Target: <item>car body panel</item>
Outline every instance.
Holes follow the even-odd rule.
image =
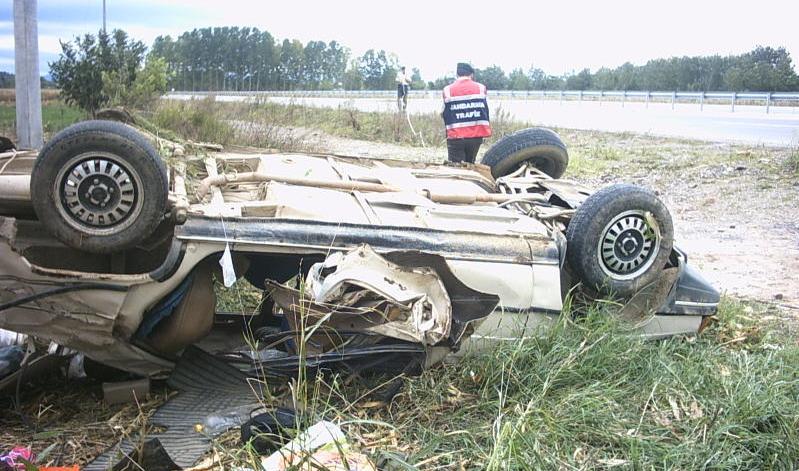
[[[95,264],[109,269],[92,270],[93,258],[76,252],[41,231],[36,222],[15,217],[22,213],[6,210],[0,224],[0,304],[21,299],[30,301],[0,310],[0,327],[48,339],[81,351],[97,361],[144,375],[159,375],[173,367],[176,357],[158,352],[135,334],[152,308],[176,290],[201,263],[216,264],[226,249],[249,263],[261,257],[293,257],[326,260],[368,250],[371,265],[348,273],[348,282],[371,287],[392,302],[402,304],[401,297],[390,293],[380,279],[399,279],[392,264],[381,260],[420,258],[439,264],[432,277],[448,278],[467,293],[475,293],[475,313],[447,311],[455,304],[432,292],[430,283],[415,284],[418,296],[433,296],[457,325],[458,336],[444,341],[450,331],[395,330],[394,338],[432,345],[427,363],[450,350],[484,348],[498,341],[523,338],[556,319],[563,307],[565,246],[564,223],[589,191],[574,183],[554,180],[533,171],[512,178],[492,180],[489,168],[478,165],[452,166],[381,161],[325,155],[246,152],[190,157],[172,169],[170,193],[174,230],[139,253],[98,258]],[[673,262],[681,275],[654,299],[659,309],[648,309],[649,321],[638,326],[641,334],[649,336],[696,332],[703,317],[714,313],[719,296],[692,271],[686,271],[684,257]],[[350,191],[301,184],[297,181],[372,185],[385,191]],[[0,208],[24,207],[25,194],[0,190]],[[255,173],[295,182],[251,181],[237,177]],[[47,295],[48,289],[95,283],[83,289]],[[461,204],[435,202],[435,194],[447,201],[476,201]],[[223,184],[202,186],[207,180],[221,177]],[[390,327],[370,329],[391,337]],[[506,202],[477,201],[499,195]],[[496,308],[484,309],[496,297]],[[149,259],[135,264],[137,257]]]

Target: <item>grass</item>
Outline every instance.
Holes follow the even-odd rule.
[[[392,378],[356,378],[329,374],[281,383],[272,379],[267,405],[292,404],[298,408],[304,426],[322,418],[341,423],[351,445],[364,452],[387,469],[726,469],[795,469],[799,463],[799,347],[795,338],[782,333],[781,326],[764,323],[763,316],[775,314],[769,305],[743,303],[726,297],[720,307],[718,321],[697,338],[679,337],[656,341],[642,341],[613,320],[614,305],[605,302],[583,307],[534,338],[505,344],[489,352],[471,355],[454,364],[438,366],[406,381],[399,395],[388,406],[378,402],[372,391]],[[53,464],[83,463],[129,430],[163,400],[162,392],[140,413],[134,405],[97,407],[99,384],[65,385],[54,382],[39,393],[23,395],[23,408],[38,427],[32,438],[11,414],[0,419],[0,443],[15,444],[22,436],[39,451],[56,442],[65,452],[50,457]],[[239,443],[237,429],[215,439],[212,455],[226,468],[257,465],[258,457],[248,445]]]
[[[788,172],[794,174],[795,176],[799,176],[799,145],[792,148],[788,157],[786,160],[786,165]]]
[[[459,363],[442,365],[406,381],[405,389],[387,407],[377,403],[370,392],[387,378],[361,380],[331,375],[292,382],[284,390],[282,402],[298,403],[306,424],[322,417],[342,423],[351,443],[388,469],[404,469],[399,462],[421,469],[794,469],[799,463],[799,348],[794,340],[759,320],[770,308],[763,305],[746,304],[726,298],[721,305],[718,321],[699,337],[646,341],[632,335],[613,319],[614,305],[602,303],[581,308],[535,338],[507,343],[489,352],[468,356]],[[255,465],[251,451],[226,435],[217,441],[217,452],[224,454],[228,465]],[[281,401],[279,391],[271,400]]]
[[[46,135],[51,135],[73,123],[86,119],[86,114],[81,110],[58,101],[52,101],[43,105],[42,110],[42,115],[43,129]],[[0,134],[13,137],[16,133],[16,112],[14,104],[0,104]]]
[[[746,315],[743,304],[728,300],[722,306],[719,325],[696,340],[681,338],[646,342],[624,334],[597,305],[591,308],[586,318],[574,324],[564,321],[540,338],[505,346],[488,355],[472,356],[465,363],[429,373],[412,381],[403,396],[383,418],[398,424],[406,444],[412,443],[411,463],[442,456],[435,463],[462,463],[464,467],[486,469],[591,469],[615,466],[625,469],[792,469],[799,461],[799,349],[788,339],[779,340]]]

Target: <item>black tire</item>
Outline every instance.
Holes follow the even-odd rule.
[[[553,131],[543,128],[527,128],[505,136],[500,139],[487,151],[482,160],[483,164],[491,167],[492,175],[497,178],[510,174],[516,170],[524,163],[528,162],[552,178],[560,178],[566,170],[569,160],[567,149],[558,135]]]
[[[593,194],[578,208],[567,229],[567,259],[572,269],[578,276],[585,286],[600,293],[625,297],[630,296],[657,279],[666,264],[673,246],[673,226],[671,216],[662,201],[653,193],[643,188],[628,184],[618,184],[603,189]]]
[[[31,177],[31,192],[33,205],[39,220],[54,236],[71,247],[95,253],[115,252],[131,248],[152,234],[163,218],[166,210],[168,191],[167,169],[151,143],[132,128],[121,123],[108,121],[85,121],[71,126],[58,133],[42,149],[34,166]]]

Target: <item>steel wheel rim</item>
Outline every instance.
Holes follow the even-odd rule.
[[[648,270],[654,262],[660,249],[661,236],[657,221],[648,213],[638,210],[631,210],[619,214],[604,227],[597,248],[597,253],[602,270],[608,276],[616,280],[628,280],[636,278]]]
[[[70,159],[59,172],[54,183],[54,193],[59,213],[68,224],[85,233],[93,235],[106,235],[116,233],[132,225],[141,211],[143,203],[141,192],[142,182],[140,175],[116,155],[105,152],[90,152],[78,155]]]

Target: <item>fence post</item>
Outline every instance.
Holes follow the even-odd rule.
[[[703,91],[701,92],[700,93],[700,111],[703,111],[704,100],[705,96],[705,92]]]
[[[564,94],[563,90],[560,90],[559,95],[559,103],[562,107],[562,105]]]
[[[603,102],[604,94],[604,90],[601,90],[600,93],[600,97],[599,106],[601,107]]]
[[[676,95],[676,91],[674,91],[672,92],[671,109],[673,110],[675,109]]]
[[[766,98],[766,112],[768,115],[770,111],[771,97],[771,92],[768,92]]]
[[[735,106],[737,94],[737,92],[732,92],[731,105],[731,112],[734,112],[735,110]]]
[[[622,108],[626,107],[625,106],[627,95],[627,91],[625,90],[623,91]]]
[[[648,109],[650,101],[651,95],[651,91],[647,91],[646,93],[645,104],[645,108],[647,108]]]
[[[579,102],[581,103],[583,99],[583,90],[580,90],[579,93]]]

